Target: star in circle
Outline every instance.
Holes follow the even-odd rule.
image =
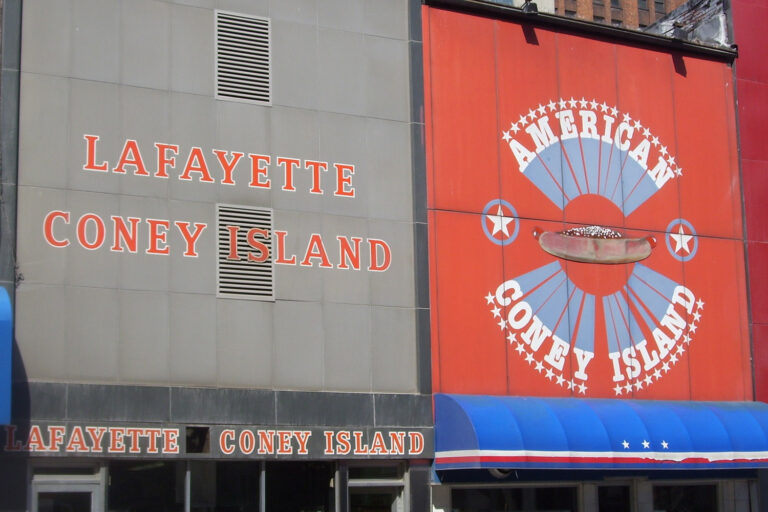
[[[670,237],[674,239],[676,244],[674,249],[675,253],[682,254],[684,250],[684,252],[690,254],[691,250],[689,244],[694,236],[685,233],[682,224],[678,228],[678,233],[671,233]]]
[[[666,244],[669,251],[672,256],[679,261],[684,262],[691,260],[696,254],[698,247],[698,237],[695,229],[691,223],[685,219],[679,218],[671,221],[665,231]]]
[[[489,240],[497,245],[507,245],[515,240],[518,234],[520,226],[516,211],[510,203],[501,199],[495,199],[486,204],[481,216],[481,220],[484,232]]]
[[[513,222],[514,222],[514,218],[509,217],[505,217],[501,205],[499,205],[496,214],[494,215],[487,214],[486,217],[493,225],[493,230],[491,234],[495,235],[499,232],[503,233],[505,237],[509,238],[510,235],[508,229],[508,225]]]

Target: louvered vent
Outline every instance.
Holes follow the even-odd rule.
[[[272,210],[268,208],[226,205],[217,205],[218,260],[217,293],[219,297],[270,301],[274,300],[272,253]],[[251,237],[248,234],[256,228]],[[255,261],[266,257],[265,261]],[[266,252],[259,243],[266,247]]]
[[[216,11],[216,98],[271,104],[271,69],[270,22],[269,18],[250,16],[222,11]]]

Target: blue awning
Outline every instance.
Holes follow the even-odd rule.
[[[435,469],[500,468],[572,468],[590,469],[623,468],[677,469],[708,468],[768,468],[768,405],[758,402],[712,402],[512,397],[435,394]]]
[[[10,424],[11,408],[11,379],[13,328],[13,316],[10,298],[5,288],[0,287],[0,425],[6,424]]]

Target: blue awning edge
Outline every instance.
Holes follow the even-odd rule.
[[[596,469],[691,469],[768,468],[768,405],[760,402],[719,402],[517,397],[477,395],[435,394],[435,469],[505,468]]]
[[[0,287],[0,425],[5,425],[10,424],[11,418],[11,388],[13,321],[13,317],[10,296],[5,288]]]

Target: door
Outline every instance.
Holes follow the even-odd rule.
[[[42,468],[39,472],[33,473],[30,497],[31,501],[30,508],[31,512],[104,512],[104,472],[102,468],[94,468],[81,473],[64,471],[58,472],[56,468]]]

